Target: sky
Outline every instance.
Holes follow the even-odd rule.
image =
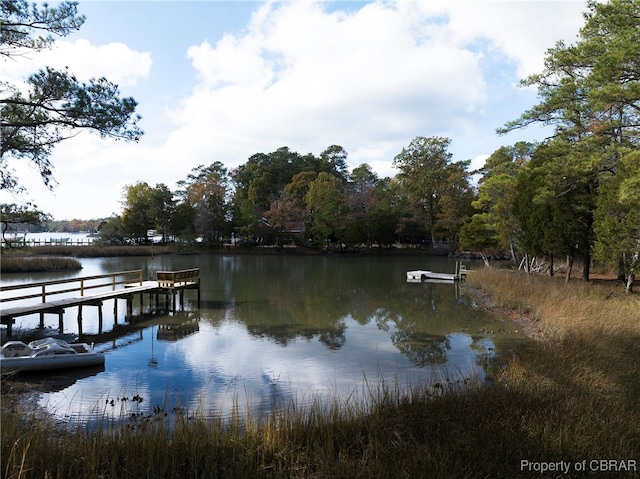
[[[0,80],[19,84],[44,65],[71,70],[82,82],[101,75],[119,85],[121,96],[136,98],[144,135],[139,142],[114,141],[86,131],[57,145],[51,157],[57,186],[50,192],[43,184],[38,172],[24,160],[10,162],[28,192],[19,196],[0,190],[0,203],[21,203],[29,201],[58,220],[103,218],[121,213],[124,186],[144,181],[152,186],[162,183],[172,189],[196,167],[219,161],[231,171],[256,153],[268,153],[285,146],[301,154],[319,154],[333,144],[345,148],[350,169],[367,162],[380,177],[396,175],[392,159],[417,136],[448,136],[453,161],[472,160],[472,168],[479,168],[494,150],[521,141],[542,141],[550,130],[535,126],[498,136],[495,130],[537,104],[537,90],[518,85],[524,77],[543,71],[545,52],[559,41],[574,43],[584,22],[587,1],[446,0],[324,1],[119,1],[79,0],[79,12],[88,18],[80,30],[56,41],[52,49],[1,62]]]

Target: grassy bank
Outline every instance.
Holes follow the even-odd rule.
[[[597,459],[633,461],[640,470],[640,383],[640,299],[605,286],[557,281],[504,271],[484,270],[472,273],[469,282],[506,313],[532,325],[540,334],[513,354],[488,385],[471,384],[467,391],[447,390],[432,394],[420,388],[406,394],[391,386],[374,388],[374,408],[368,411],[356,404],[336,403],[304,410],[293,408],[263,421],[235,418],[230,425],[180,416],[172,430],[164,420],[143,422],[125,427],[64,431],[44,419],[31,417],[2,400],[2,427],[0,431],[3,475],[7,478],[39,478],[274,477],[425,477],[444,478],[585,477],[575,469],[584,464],[590,477],[637,477],[637,473],[603,471]],[[522,460],[543,463],[566,461],[571,467],[568,474],[522,470]]]
[[[81,264],[76,258],[103,257],[146,256],[150,256],[170,253],[169,247],[147,246],[98,246],[88,245],[76,246],[57,245],[53,246],[42,246],[26,248],[3,248],[0,260],[0,273],[24,273],[81,270]]]
[[[28,248],[24,251],[31,256],[66,256],[82,258],[83,257],[111,257],[134,256],[149,256],[170,253],[170,248],[163,246],[111,246],[89,245],[56,245],[52,246],[40,246]],[[20,254],[17,249],[13,254]]]
[[[76,258],[62,257],[19,257],[3,255],[0,259],[0,273],[26,273],[41,272],[64,271],[70,271],[83,269],[81,264]]]

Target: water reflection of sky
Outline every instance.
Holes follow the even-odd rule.
[[[263,414],[294,399],[299,404],[322,398],[366,398],[366,391],[383,379],[392,385],[423,384],[448,377],[454,380],[471,376],[482,377],[484,373],[478,362],[478,352],[471,349],[473,339],[466,333],[454,333],[446,337],[446,362],[417,368],[390,340],[394,327],[386,331],[379,329],[374,320],[362,325],[347,317],[342,319],[346,328],[346,341],[340,349],[329,349],[316,338],[311,339],[299,338],[283,346],[268,337],[252,337],[243,324],[232,320],[213,326],[205,320],[200,321],[199,331],[175,342],[158,341],[156,325],[119,339],[115,348],[110,344],[99,346],[106,354],[105,371],[93,376],[79,379],[72,385],[60,391],[43,394],[41,403],[61,418],[78,419],[97,418],[126,418],[132,415],[147,415],[159,410],[171,412],[176,408],[208,415],[229,415],[235,405],[243,413],[248,409],[255,414]]]
[[[192,294],[187,295],[184,313],[149,313],[128,324],[124,317],[124,300],[118,306],[118,327],[109,337],[95,336],[97,347],[107,355],[104,370],[57,374],[40,401],[60,419],[116,418],[172,412],[175,407],[209,415],[229,415],[234,407],[260,414],[295,400],[297,406],[320,397],[367,400],[367,391],[383,379],[394,388],[472,377],[483,379],[486,358],[493,355],[493,348],[504,349],[503,338],[487,332],[499,328],[489,316],[470,307],[451,284],[407,284],[405,271],[418,268],[452,272],[453,264],[445,258],[356,258],[189,255],[162,255],[151,257],[82,259],[83,271],[37,280],[142,269],[144,278],[152,277],[156,271],[201,267],[202,305],[198,311]],[[92,335],[98,332],[97,307],[84,307],[83,333]],[[104,303],[104,332],[114,329],[113,300]],[[77,333],[76,308],[71,308],[65,315],[64,333]],[[38,316],[20,318],[15,328],[37,327]],[[45,325],[57,329],[57,316],[47,315]],[[179,327],[180,334],[166,334],[168,324]],[[8,284],[20,278],[2,277],[2,284]],[[136,297],[133,314],[138,314],[139,303]],[[144,306],[148,312],[149,297]]]

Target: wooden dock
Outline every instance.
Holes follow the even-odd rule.
[[[176,295],[180,296],[180,309],[184,309],[184,292],[188,289],[197,289],[197,304],[200,308],[200,287],[199,268],[178,271],[157,271],[156,280],[143,281],[142,270],[135,270],[60,280],[4,286],[0,290],[0,324],[7,325],[7,337],[11,336],[15,318],[35,314],[40,314],[40,327],[44,328],[44,314],[57,314],[59,319],[59,331],[63,333],[64,321],[64,310],[73,307],[78,307],[77,317],[79,334],[82,335],[82,310],[84,306],[94,306],[98,308],[99,331],[102,331],[103,317],[102,308],[104,301],[114,299],[114,319],[117,324],[117,299],[125,299],[127,303],[127,314],[131,316],[133,309],[133,298],[138,294],[140,298],[140,307],[142,311],[144,294],[149,294],[151,298],[155,298],[155,308],[159,305],[159,296],[164,295],[167,305],[171,299],[172,312],[176,312]],[[60,299],[51,299],[52,296],[64,294],[68,296]],[[88,291],[98,289],[102,291],[87,295]],[[15,305],[7,308],[10,303]]]

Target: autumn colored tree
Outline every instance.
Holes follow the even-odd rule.
[[[438,211],[436,216],[437,220],[435,224],[435,228],[439,237],[445,239],[454,249],[457,244],[459,231],[466,218],[472,214],[472,209],[471,204],[475,196],[475,192],[470,183],[470,174],[468,169],[471,162],[468,160],[449,164],[445,169],[446,174],[445,179],[444,188],[438,200]]]
[[[305,198],[309,192],[311,184],[317,178],[318,174],[312,171],[304,171],[295,175],[290,183],[286,185],[280,198],[273,201],[269,210],[264,213],[264,217],[272,229],[280,244],[282,244],[285,238],[301,242],[305,239],[307,230],[311,217],[307,207]]]
[[[211,245],[219,245],[222,238],[230,235],[230,215],[229,200],[230,194],[227,170],[222,163],[216,161],[207,167],[201,165],[193,169],[184,181],[179,182],[179,186],[183,189],[185,201],[194,209],[194,228],[196,235],[202,236],[205,243]]]

